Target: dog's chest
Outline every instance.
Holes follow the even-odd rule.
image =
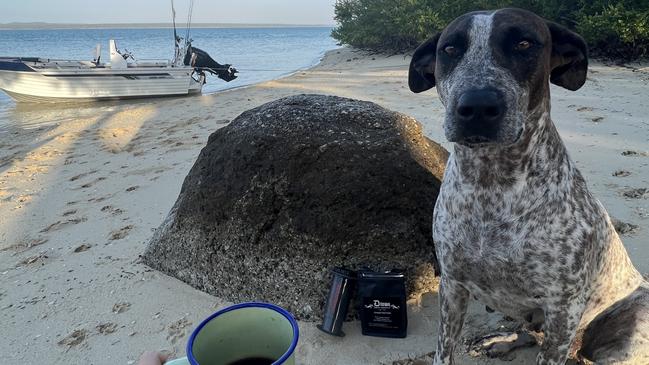
[[[519,306],[530,307],[538,305],[553,292],[560,293],[559,283],[569,279],[573,281],[580,273],[583,253],[573,247],[588,231],[574,223],[580,220],[570,202],[558,200],[549,201],[539,198],[539,192],[522,184],[520,189],[507,192],[497,187],[478,188],[461,184],[452,170],[447,172],[435,209],[433,232],[438,258],[447,275],[463,284],[474,294],[488,303],[509,301]]]
[[[434,238],[438,256],[448,274],[458,281],[471,284],[483,291],[496,292],[502,289],[509,295],[518,293],[523,297],[535,296],[534,288],[530,286],[530,281],[536,281],[540,270],[540,255],[552,255],[544,252],[543,242],[535,242],[537,247],[536,252],[532,252],[530,242],[535,236],[525,224],[504,221],[500,219],[484,220],[479,218],[485,213],[466,210],[467,215],[453,215],[437,214],[434,224]]]

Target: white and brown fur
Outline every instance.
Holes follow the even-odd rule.
[[[435,365],[452,364],[454,348],[459,339],[469,297],[473,296],[488,306],[524,322],[540,311],[544,338],[536,364],[565,364],[569,355],[579,350],[579,355],[598,364],[649,364],[649,286],[634,267],[603,206],[590,193],[582,176],[571,159],[550,117],[550,82],[571,90],[579,89],[586,80],[588,57],[585,42],[577,34],[526,11],[515,9],[503,9],[498,11],[469,13],[456,19],[441,33],[420,46],[412,57],[408,82],[412,91],[420,92],[436,86],[440,99],[446,108],[445,133],[449,141],[456,142],[450,156],[434,213],[433,234],[441,270],[440,300],[441,314]],[[483,89],[496,90],[503,112],[497,123],[472,129],[458,122],[457,103],[464,92]],[[531,47],[519,46],[524,41]]]

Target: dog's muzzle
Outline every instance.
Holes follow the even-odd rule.
[[[471,144],[478,143],[487,143],[495,141],[505,116],[506,106],[504,99],[501,93],[494,89],[477,89],[466,91],[460,95],[455,106],[454,115],[460,133],[458,142]]]

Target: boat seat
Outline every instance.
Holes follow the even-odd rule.
[[[118,51],[115,40],[110,39],[109,43],[110,55],[111,69],[124,69],[128,67],[127,61],[119,51]]]
[[[99,66],[100,65],[101,53],[101,45],[99,44],[97,44],[95,48],[94,55],[92,62],[95,66]]]

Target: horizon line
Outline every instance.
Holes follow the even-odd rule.
[[[173,28],[172,22],[140,23],[71,23],[63,22],[59,23],[47,22],[10,22],[8,23],[0,23],[0,30],[17,30],[68,29],[91,29],[114,28],[121,28],[125,29],[132,28]],[[333,27],[337,24],[303,24],[281,23],[237,23],[203,22],[201,23],[195,23],[190,26],[193,28],[220,28],[231,27],[235,28],[252,27]],[[178,29],[184,29],[184,26],[177,26]]]

